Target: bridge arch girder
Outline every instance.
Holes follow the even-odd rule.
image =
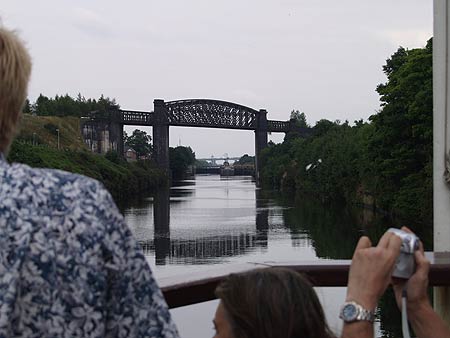
[[[253,130],[257,130],[257,120],[261,112],[254,109],[234,103],[225,101],[208,99],[185,99],[173,101],[164,102],[164,117],[167,117],[167,125],[176,126],[217,128],[234,129]],[[155,124],[155,112],[126,110],[119,110],[119,114],[116,121],[124,125],[134,125],[151,126]],[[283,121],[267,120],[267,132],[282,132],[286,133],[292,129],[291,121]]]
[[[181,100],[165,102],[166,111],[169,125],[176,126],[192,126],[214,128],[240,129],[249,130],[255,130],[257,126],[258,111],[251,108],[234,103],[225,101],[206,99],[187,99]]]

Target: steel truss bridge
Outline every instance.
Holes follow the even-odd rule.
[[[165,102],[166,111],[165,117],[169,126],[200,127],[230,129],[253,130],[257,129],[258,116],[261,112],[268,114],[263,110],[258,111],[254,109],[234,103],[216,100],[202,99],[190,99],[186,100],[181,100]],[[128,125],[134,125],[153,126],[155,122],[155,113],[145,111],[119,110],[118,122]],[[267,132],[289,132],[291,127],[290,121],[283,121],[267,120]]]
[[[165,102],[161,100],[154,100],[154,111],[117,110],[104,113],[93,113],[88,117],[83,119],[82,130],[84,139],[92,151],[103,153],[113,149],[123,154],[123,125],[153,126],[154,157],[159,167],[167,171],[169,170],[169,126],[198,127],[230,129],[251,130],[255,131],[255,141],[256,175],[258,180],[259,174],[259,159],[261,150],[267,146],[267,134],[274,132],[286,132],[295,131],[306,135],[307,131],[297,127],[290,121],[267,120],[267,110],[257,110],[238,104],[224,101],[207,99],[187,99]]]

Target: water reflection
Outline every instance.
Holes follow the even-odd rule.
[[[152,197],[140,200],[123,210],[127,222],[131,227],[151,264],[156,270],[158,277],[162,277],[172,274],[192,273],[193,269],[207,268],[211,264],[218,264],[292,260],[337,259],[349,259],[361,234],[367,234],[375,244],[388,227],[396,225],[384,217],[376,217],[370,210],[358,209],[351,210],[338,205],[322,204],[306,196],[284,195],[268,191],[257,189],[250,177],[241,177],[221,178],[217,176],[198,176],[194,179],[177,182],[172,186],[161,189]],[[380,334],[390,338],[399,337],[400,317],[391,294],[380,301],[378,318],[381,318]],[[415,231],[427,238],[427,229],[415,227]],[[336,319],[336,311],[327,315]],[[341,298],[335,308],[343,301],[344,294]]]
[[[355,246],[361,234],[360,224],[355,219],[351,213],[337,206],[331,205],[322,205],[310,199],[299,196],[293,204],[293,207],[284,211],[284,224],[290,229],[293,240],[299,234],[303,234],[307,233],[315,250],[317,257],[321,258],[336,259],[347,259],[351,258]]]
[[[244,255],[250,252],[257,247],[266,246],[266,244],[261,245],[255,235],[247,234],[233,236],[229,235],[222,236],[198,238],[191,240],[170,240],[170,238],[159,239],[161,244],[159,246],[157,238],[153,241],[140,242],[141,246],[146,254],[155,252],[156,262],[157,265],[163,265],[167,263],[166,258],[169,258],[169,263],[174,264],[218,264],[223,262],[223,258],[233,256]]]
[[[270,200],[265,198],[263,191],[259,189],[255,189],[256,213],[256,233],[257,241],[263,245],[267,247],[268,240],[269,220],[269,216]]]
[[[166,258],[169,254],[171,250],[170,227],[170,190],[168,185],[158,190],[155,195],[153,204],[154,226],[154,244],[153,248],[155,252],[155,260],[157,265],[164,265],[166,261]],[[147,246],[151,247],[151,243],[146,244],[145,242],[141,244],[145,252]]]
[[[247,255],[258,249],[260,253],[267,251],[269,243],[290,238],[291,248],[304,247],[314,249],[314,257],[326,259],[349,259],[360,236],[365,233],[375,240],[384,232],[387,227],[384,220],[374,217],[373,213],[352,211],[332,204],[324,205],[306,196],[288,196],[257,189],[249,177],[220,178],[219,176],[200,176],[195,179],[176,182],[172,187],[166,186],[158,190],[153,198],[149,198],[130,208],[124,209],[126,217],[147,256],[154,256],[156,265],[177,264],[214,264],[223,262],[222,258]]]
[[[255,252],[255,248],[265,253],[270,243],[289,238],[291,247],[309,247],[314,250],[314,257],[325,259],[349,259],[360,236],[366,233],[375,243],[388,227],[395,226],[388,219],[375,216],[370,210],[362,209],[353,210],[332,204],[324,205],[306,196],[288,196],[257,189],[249,177],[242,177],[198,176],[194,179],[175,182],[173,186],[160,188],[152,198],[143,199],[124,211],[127,219],[146,254],[154,257],[156,265],[175,264],[212,264],[221,263],[221,258],[240,256]],[[427,240],[426,232],[419,228],[414,228],[418,232]]]
[[[228,179],[221,178],[219,185],[203,185],[199,188],[203,191],[208,191],[206,201],[200,192],[195,180],[187,180],[175,183],[172,187],[166,186],[158,190],[152,199],[147,199],[148,205],[142,205],[140,210],[126,209],[126,215],[142,213],[143,208],[153,209],[153,237],[137,235],[140,244],[146,255],[155,255],[155,265],[176,264],[215,264],[222,263],[224,257],[241,256],[253,251],[257,248],[263,250],[267,248],[269,223],[268,219],[269,215],[268,201],[259,197],[260,191],[249,185],[244,197],[240,192],[241,188],[239,184],[243,182],[248,184],[249,178]],[[187,232],[182,229],[189,218],[197,218],[192,209],[195,200],[199,199],[200,203],[207,204],[216,199],[221,204],[231,198],[234,202],[225,207],[230,213],[219,212],[221,208],[212,208],[212,218],[216,217],[216,222],[212,219],[207,222],[206,227],[201,225],[208,216],[208,210],[203,210],[203,220],[196,224],[192,224],[192,228]],[[184,215],[183,224],[175,224],[175,238],[171,238],[171,228],[170,224],[171,208],[173,213],[179,218],[183,209],[187,210],[190,216]],[[248,227],[248,218],[255,216],[255,227]],[[255,195],[247,199],[247,193],[250,189]],[[188,203],[186,208],[179,208],[176,204]],[[247,205],[253,201],[254,205],[250,209]],[[229,223],[227,229],[224,223]]]

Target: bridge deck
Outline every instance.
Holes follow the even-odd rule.
[[[168,116],[168,124],[171,126],[218,128],[248,130],[256,130],[256,122],[249,118],[240,118],[229,113],[230,116],[223,115],[221,111],[214,114],[207,112],[198,113],[191,117],[192,113],[186,116],[187,112],[183,111],[175,115],[174,112],[170,112]],[[154,112],[148,111],[119,110],[118,122],[125,125],[131,125],[152,126],[155,122],[155,117]],[[268,126],[267,132],[288,132],[290,129],[290,125],[289,121],[285,121],[267,120]]]
[[[163,278],[158,280],[168,304],[170,308],[174,308],[198,303],[210,300],[215,299],[214,291],[216,287],[225,277],[231,273],[238,273],[247,271],[258,268],[283,267],[289,268],[307,275],[315,286],[322,286],[345,287],[347,283],[350,260],[322,260],[324,261],[304,262],[252,263],[224,266],[215,269],[211,269],[206,272],[196,272],[190,275],[186,275]],[[439,253],[427,252],[426,255],[431,263],[430,274],[429,276],[430,286],[446,286],[450,285],[450,253]]]

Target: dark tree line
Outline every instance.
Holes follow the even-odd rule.
[[[387,76],[387,82],[376,87],[382,102],[381,111],[370,117],[368,122],[356,121],[351,125],[347,122],[320,120],[311,128],[313,136],[305,138],[288,134],[282,144],[269,146],[263,153],[263,170],[262,175],[264,184],[286,189],[294,187],[298,191],[315,195],[324,200],[339,200],[347,203],[360,202],[371,204],[380,209],[404,218],[430,224],[432,219],[432,40],[423,48],[408,50],[401,47],[389,58],[382,69]],[[307,126],[304,114],[294,111],[290,116],[300,124]]]
[[[77,117],[86,116],[91,112],[95,111],[100,112],[104,112],[120,108],[115,99],[111,99],[102,95],[97,99],[87,99],[79,93],[75,99],[68,95],[57,95],[53,98],[46,97],[41,93],[35,102],[30,102],[27,98],[23,111],[29,114],[34,114],[42,116],[48,115],[55,116],[75,116]]]

